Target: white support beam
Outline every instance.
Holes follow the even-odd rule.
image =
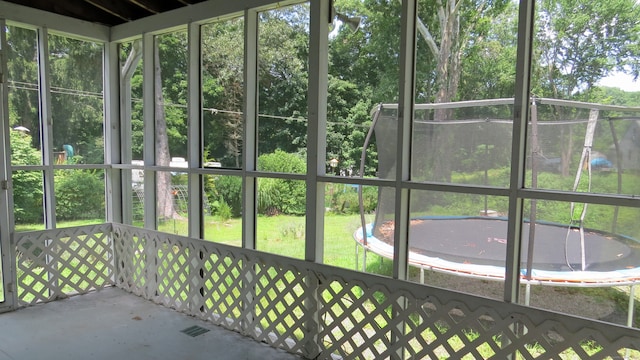
[[[194,23],[190,23],[188,27],[188,104],[187,108],[188,134],[188,169],[200,168],[202,165],[202,125],[201,76],[201,25]],[[188,172],[188,233],[190,237],[200,238],[204,238],[203,199],[203,186],[202,175],[192,172]]]
[[[318,181],[318,176],[325,175],[326,167],[327,103],[328,81],[328,45],[330,9],[332,3],[328,0],[311,1],[310,12],[310,26],[309,63],[307,147],[306,205],[305,244],[305,260],[322,263],[324,246],[324,207],[325,183]]]
[[[54,163],[53,148],[53,125],[51,103],[50,78],[50,67],[48,43],[49,35],[47,27],[39,28],[37,33],[38,59],[40,103],[41,140],[44,170],[43,174],[44,182],[44,201],[45,223],[47,229],[52,229],[56,227],[55,211],[54,180],[54,172],[53,167]]]
[[[119,67],[118,44],[114,43],[106,43],[104,47],[103,66],[103,92],[104,96],[103,100],[104,114],[105,158],[106,165],[118,164],[122,161],[120,152],[121,146],[120,136],[121,132],[120,126],[119,89]],[[122,222],[122,218],[123,211],[121,170],[110,167],[105,171],[106,185],[106,218],[108,222]]]
[[[7,51],[8,47],[6,33],[6,22],[0,18],[0,212],[6,215],[0,217],[0,272],[5,275],[0,280],[0,285],[4,291],[4,302],[0,304],[0,312],[14,309],[17,303],[16,274],[14,263],[15,255],[15,248],[12,236],[14,224],[13,197],[10,144],[10,130],[8,104],[8,91],[7,64],[8,58]]]
[[[6,18],[12,23],[19,23],[25,25],[31,25],[33,28],[42,27],[48,28],[50,32],[63,34],[70,37],[94,41],[108,42],[110,33],[109,27],[60,15],[45,11],[3,1],[0,1],[0,18]]]
[[[254,10],[245,10],[244,29],[244,107],[243,162],[243,210],[242,233],[242,244],[244,248],[256,249],[257,195],[257,179],[249,173],[257,169],[257,142],[258,102],[258,12]]]
[[[143,77],[143,127],[144,139],[143,143],[144,177],[144,227],[148,229],[157,229],[157,214],[156,199],[157,177],[156,172],[148,168],[156,165],[155,132],[155,74],[154,70],[155,58],[154,54],[155,48],[155,36],[151,34],[144,34],[142,43]]]
[[[509,207],[509,219],[507,233],[507,242],[505,276],[504,301],[518,303],[519,297],[521,244],[522,240],[522,226],[524,219],[523,206],[524,200],[519,195],[519,191],[525,187],[525,165],[527,132],[530,104],[530,82],[532,55],[532,49],[535,20],[534,1],[522,1],[519,8],[518,31],[518,48],[516,66],[516,77],[513,122],[513,133],[512,144]]]
[[[403,186],[403,182],[410,180],[411,152],[411,132],[414,115],[415,69],[415,62],[417,31],[416,19],[417,13],[417,0],[403,0],[402,5],[400,54],[399,103],[397,128],[396,153],[396,171],[395,178],[396,182],[395,193],[395,215],[393,277],[404,280],[408,278],[408,261],[410,212],[409,205],[409,190]]]
[[[119,121],[120,131],[120,159],[121,164],[132,164],[132,97],[131,80],[142,58],[142,39],[136,39],[132,41],[130,50],[126,60],[119,71],[118,75],[120,92],[120,117]],[[133,180],[132,169],[125,171],[121,171],[122,183],[122,217],[123,223],[129,224],[133,224],[133,205],[131,199],[133,199]]]

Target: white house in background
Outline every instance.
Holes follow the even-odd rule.
[[[141,169],[132,169],[132,183],[141,185],[144,181],[144,171]],[[188,168],[188,163],[185,158],[179,157],[172,157],[170,163],[170,167],[183,168]],[[132,160],[132,165],[139,166],[141,167],[145,165],[143,160]]]
[[[622,169],[629,170],[640,170],[640,120],[634,120],[631,125],[624,135],[620,143],[621,163]]]

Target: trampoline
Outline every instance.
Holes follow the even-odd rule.
[[[536,244],[534,251],[531,275],[527,276],[527,265],[524,259],[521,263],[521,282],[529,284],[542,284],[562,286],[603,286],[630,285],[640,281],[640,242],[623,236],[585,229],[583,248],[579,229],[568,225],[548,223],[536,223]],[[409,264],[423,269],[485,279],[503,280],[506,246],[507,220],[501,217],[439,217],[428,216],[412,219],[409,231]],[[393,260],[392,222],[387,222],[380,225],[374,236],[371,223],[367,225],[367,238],[363,238],[362,227],[354,233],[354,238],[360,247]],[[527,221],[523,228],[522,259],[528,258],[529,230],[530,225]],[[582,270],[582,257],[583,249],[585,254],[584,270]]]
[[[570,203],[567,223],[559,223],[537,218],[536,200],[529,200],[528,217],[522,225],[520,283],[526,285],[525,304],[529,303],[530,285],[574,287],[592,287],[631,286],[631,295],[640,281],[640,242],[634,238],[616,233],[617,207],[610,224],[604,224],[602,219],[596,219],[597,226],[592,229],[587,226],[588,203]],[[615,120],[628,121],[628,130],[640,125],[639,108],[612,107],[550,99],[534,99],[528,133],[526,169],[530,174],[526,186],[533,189],[545,187],[549,183],[538,183],[539,174],[548,173],[544,179],[565,177],[574,173],[573,187],[558,190],[592,192],[592,171],[601,171],[603,176],[611,176],[609,183],[615,184],[615,172],[618,176],[617,193],[624,194],[621,184],[622,172],[640,170],[640,161],[620,156],[622,148],[628,153],[640,153],[640,143],[625,142],[627,134],[620,141],[607,111],[618,111]],[[509,187],[503,178],[488,176],[489,172],[510,167],[512,122],[510,118],[513,99],[495,99],[441,104],[416,104],[412,134],[412,154],[410,166],[413,181],[464,183],[479,186]],[[410,224],[408,234],[408,266],[420,268],[420,281],[424,284],[424,271],[428,270],[486,280],[505,281],[507,226],[506,209],[490,210],[486,200],[474,210],[463,210],[456,207],[455,200],[443,205],[443,197],[414,196],[412,191],[410,199]],[[366,270],[366,253],[372,252],[388,259],[394,259],[393,233],[395,206],[395,188],[380,186],[374,222],[366,223],[361,199],[361,226],[352,234],[356,244],[356,267],[358,267],[359,249],[364,249],[363,271]],[[377,150],[377,177],[386,180],[396,180],[397,104],[379,104],[372,112],[372,123],[364,143],[361,157],[360,172],[362,177],[368,146],[375,142]],[[443,180],[437,170],[442,168],[463,175],[454,180]],[[438,202],[438,213],[450,208],[453,216],[431,216],[433,202]],[[583,141],[566,142],[567,134],[583,134]],[[634,296],[629,299],[629,322],[633,317]],[[571,109],[566,111],[572,118],[559,116],[562,105]],[[608,128],[597,122],[604,119],[608,120]],[[447,147],[444,142],[456,145]]]

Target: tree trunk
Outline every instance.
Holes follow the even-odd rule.
[[[459,84],[461,69],[460,64],[461,60],[462,48],[460,41],[459,7],[454,0],[448,0],[444,5],[440,3],[438,14],[440,22],[440,43],[438,47],[429,47],[438,50],[434,55],[437,59],[436,80],[437,91],[434,99],[434,103],[445,103],[450,102],[454,99]],[[449,156],[453,150],[453,132],[450,127],[443,125],[436,128],[432,138],[431,152],[433,157],[433,168],[431,180],[451,182],[451,162]],[[454,115],[453,109],[436,109],[434,113],[434,121],[439,122],[451,120]]]
[[[565,177],[569,176],[570,165],[573,146],[573,128],[569,126],[569,131],[568,135],[566,135],[563,127],[562,133],[561,140],[562,138],[561,144],[562,148],[561,153],[561,176]],[[568,138],[565,142],[565,136],[568,136]]]
[[[164,108],[164,102],[162,88],[162,79],[158,44],[156,43],[154,54],[155,113],[156,163],[157,166],[170,166],[170,160],[171,158],[169,149],[166,119]],[[157,215],[160,220],[165,220],[179,218],[181,217],[176,213],[174,206],[174,196],[171,184],[171,173],[165,171],[157,173]]]

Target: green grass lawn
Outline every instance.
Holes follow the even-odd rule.
[[[258,250],[299,259],[304,259],[305,235],[305,217],[301,216],[279,215],[281,216],[257,216],[257,227],[256,246]],[[325,218],[324,231],[325,235],[324,254],[324,263],[340,267],[355,269],[355,243],[352,235],[360,226],[360,218],[359,214],[344,215],[328,214]],[[240,218],[227,219],[223,221],[213,216],[205,216],[205,239],[213,242],[236,246],[241,246],[242,232],[242,223]],[[187,220],[169,220],[160,225],[159,230],[165,232],[183,235],[187,235]],[[368,215],[366,219],[368,223],[373,220],[372,215]]]

